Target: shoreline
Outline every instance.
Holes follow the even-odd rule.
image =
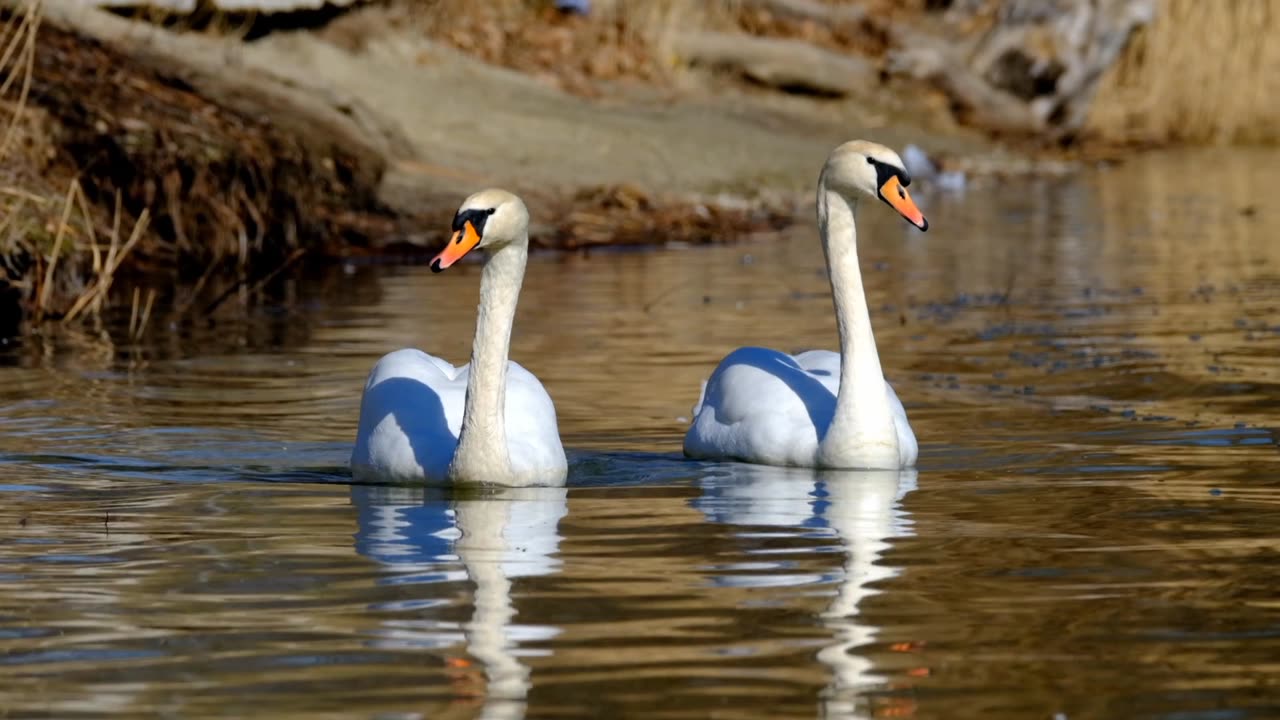
[[[419,32],[388,22],[396,10],[372,6],[335,13],[321,28],[271,32],[250,41],[177,30],[60,0],[46,0],[36,15],[21,12],[23,0],[4,0],[0,15],[18,52],[5,74],[29,78],[21,98],[0,97],[24,140],[0,162],[17,168],[0,178],[10,234],[0,313],[14,324],[75,319],[136,300],[139,280],[171,287],[157,302],[172,302],[178,287],[199,291],[215,279],[251,285],[300,261],[429,255],[443,241],[449,218],[463,197],[484,186],[507,187],[538,208],[530,236],[534,248],[571,251],[594,247],[718,243],[785,228],[803,218],[824,156],[841,141],[869,137],[904,152],[913,144],[943,171],[970,183],[997,176],[1070,173],[1083,152],[958,124],[918,85],[866,80],[842,97],[771,89],[750,67],[736,80],[717,68],[683,72],[661,84],[604,79],[571,86],[484,61]]]

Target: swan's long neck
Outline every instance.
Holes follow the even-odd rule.
[[[896,434],[869,314],[858,257],[854,202],[827,188],[825,178],[819,184],[818,215],[821,238],[832,288],[839,335],[841,362],[839,390],[832,422],[820,444],[819,453],[830,456],[847,452],[841,448],[885,446],[885,456],[892,455],[896,466],[897,445]]]
[[[480,301],[459,440],[451,465],[451,475],[456,481],[502,481],[512,473],[505,430],[505,397],[510,340],[517,302],[527,261],[527,244],[522,242],[513,242],[495,251],[485,264],[481,280]]]

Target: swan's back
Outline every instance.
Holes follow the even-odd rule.
[[[442,360],[415,349],[403,349],[387,354],[378,361],[370,372],[362,398],[357,437],[351,460],[353,472],[357,479],[375,477],[385,480],[420,480],[444,477],[457,443],[465,397],[465,381],[458,384],[459,369]]]

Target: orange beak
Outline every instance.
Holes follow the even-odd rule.
[[[440,272],[452,265],[477,246],[481,238],[470,221],[467,221],[462,230],[454,232],[447,246],[431,261],[430,266],[433,272]]]
[[[880,197],[906,219],[922,231],[928,231],[928,221],[912,200],[898,177],[894,174],[880,187]]]

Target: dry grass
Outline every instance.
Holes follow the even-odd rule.
[[[1203,0],[1162,0],[1154,23],[1137,34],[1119,62],[1104,80],[1087,125],[1104,140],[1124,142],[1276,143],[1280,138],[1280,41],[1280,0],[1232,0],[1228,2],[1207,2]]]
[[[260,114],[243,114],[222,106],[144,64],[132,61],[127,52],[87,40],[58,25],[38,26],[39,0],[32,0],[23,12],[0,12],[0,87],[0,132],[12,137],[0,159],[0,319],[69,320],[96,318],[112,303],[129,310],[131,282],[154,283],[161,294],[152,297],[143,285],[131,334],[142,332],[153,314],[198,310],[196,294],[232,275],[240,286],[252,287],[260,273],[293,261],[301,247],[320,252],[358,242],[391,226],[375,204],[371,159],[336,150],[314,153],[299,133]],[[185,281],[199,276],[190,298],[179,304]],[[38,106],[21,102],[25,82]]]
[[[47,163],[53,153],[47,137],[49,119],[28,106],[41,18],[39,0],[31,0],[21,13],[10,15],[0,30],[0,107],[8,113],[0,145],[0,280],[36,322],[49,318],[72,320],[83,315],[97,318],[105,305],[117,270],[138,242],[148,223],[146,211],[135,223],[128,239],[121,239],[122,212],[118,201],[106,248],[99,246],[97,220],[78,180],[70,179],[61,193],[51,179]]]

